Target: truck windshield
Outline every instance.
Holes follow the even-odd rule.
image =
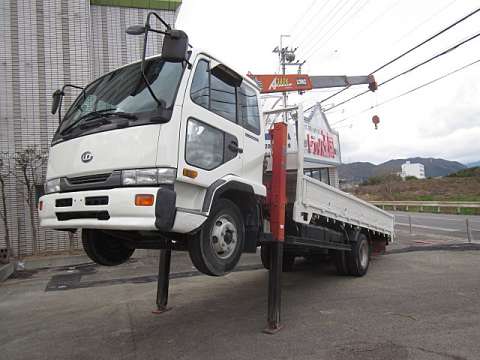
[[[171,62],[158,58],[147,60],[145,67],[145,73],[153,91],[161,104],[159,105],[149,92],[141,72],[141,63],[136,63],[111,72],[89,84],[78,97],[65,115],[53,139],[53,143],[96,132],[110,130],[115,128],[142,125],[154,122],[168,122],[171,117],[178,87],[185,66],[180,62]],[[90,121],[101,119],[106,121]]]

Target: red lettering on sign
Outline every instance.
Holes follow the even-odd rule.
[[[334,145],[334,138],[328,133],[323,130],[321,130],[320,136],[317,140],[313,135],[307,134],[307,152],[319,156],[330,158],[335,158],[336,153]]]

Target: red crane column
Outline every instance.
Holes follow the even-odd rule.
[[[286,197],[286,167],[287,135],[288,137],[287,123],[274,123],[273,129],[270,130],[272,155],[272,177],[269,197],[270,199],[270,226],[273,239],[270,248],[270,261],[269,278],[268,301],[268,322],[265,332],[270,333],[276,333],[281,327],[280,319],[281,301],[281,280],[283,257],[283,248],[285,237],[285,208],[287,200]]]

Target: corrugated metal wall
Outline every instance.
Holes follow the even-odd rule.
[[[148,10],[90,5],[89,0],[1,0],[0,5],[0,29],[3,40],[0,44],[0,115],[0,152],[7,152],[12,155],[30,146],[37,146],[39,150],[47,151],[58,123],[57,118],[50,114],[51,96],[52,92],[66,83],[85,85],[96,77],[119,66],[139,59],[142,47],[142,37],[126,36],[125,30],[130,24],[143,24]],[[7,180],[7,204],[9,211],[8,221],[11,241],[15,254],[22,257],[34,253],[29,214],[25,200],[25,187],[10,175]],[[78,238],[62,232],[39,230],[37,252],[58,252],[80,247]],[[150,41],[148,54],[159,53],[161,46],[161,39]],[[172,25],[178,12],[157,10]],[[77,94],[70,91],[63,100],[68,107]],[[0,222],[0,248],[5,247],[3,223]]]

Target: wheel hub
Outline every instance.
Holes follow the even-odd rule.
[[[226,215],[221,215],[215,222],[210,235],[210,239],[211,245],[217,256],[222,259],[225,259],[231,256],[235,250],[237,242],[237,230],[234,222],[232,218]]]
[[[363,269],[367,268],[368,262],[369,253],[368,248],[368,243],[365,241],[363,241],[360,245],[359,252],[360,264]]]

